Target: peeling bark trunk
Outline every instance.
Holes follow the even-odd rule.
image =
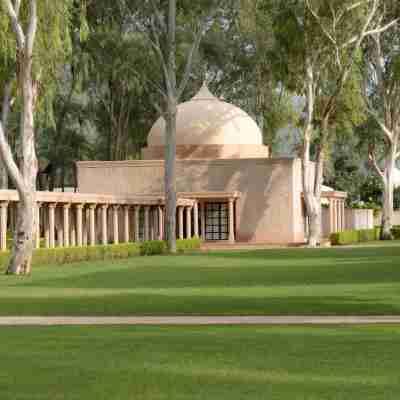
[[[18,212],[11,258],[6,274],[30,274],[31,266],[36,215],[36,180],[38,169],[35,147],[34,116],[34,109],[37,92],[37,84],[32,78],[33,47],[37,28],[37,9],[36,0],[29,0],[29,21],[25,34],[19,20],[19,15],[10,1],[5,1],[6,9],[11,21],[18,45],[18,60],[19,72],[17,78],[22,98],[22,104],[20,134],[22,149],[22,156],[19,169],[14,159],[13,155],[4,134],[2,124],[0,124],[0,150],[9,173],[17,189],[19,196]]]
[[[321,203],[321,198],[320,191],[315,191],[316,179],[318,164],[315,167],[314,172],[309,158],[310,144],[309,139],[305,139],[302,158],[303,178],[303,190],[305,205],[307,211],[309,232],[308,241],[308,245],[311,247],[315,247],[320,243],[321,235],[322,214]]]
[[[31,62],[28,61],[24,72],[22,84],[23,100],[23,108],[21,117],[22,157],[21,165],[23,180],[23,188],[17,186],[20,200],[19,199],[16,228],[14,234],[14,239],[11,259],[7,270],[7,274],[14,274],[21,275],[31,273],[31,264],[33,249],[34,232],[36,223],[36,179],[38,170],[38,166],[35,148],[34,120],[35,86],[31,78]]]
[[[176,208],[177,204],[176,183],[176,128],[177,106],[177,89],[176,66],[176,0],[169,0],[168,31],[168,54],[167,83],[168,93],[167,97],[166,130],[165,179],[165,196],[166,208],[167,240],[168,248],[171,253],[176,253]]]
[[[1,118],[5,139],[8,140],[8,123],[9,115],[11,104],[11,97],[12,85],[11,80],[5,84],[4,91],[2,106]],[[0,189],[8,189],[9,185],[8,178],[8,174],[6,166],[3,160],[1,158],[0,163]]]
[[[166,213],[166,223],[167,231],[166,233],[169,251],[172,253],[176,253],[176,209],[177,205],[176,186],[176,122],[177,108],[173,101],[171,102],[166,120],[166,133],[167,137],[166,144],[165,171],[165,191]]]
[[[35,210],[36,200],[34,195],[27,194],[18,204],[18,209],[16,226],[14,236],[13,250],[9,265],[6,273],[16,275],[25,275],[31,273],[31,268],[32,256],[34,245],[33,241],[34,239],[34,229],[36,225]]]
[[[393,240],[392,229],[392,225],[394,210],[394,180],[395,158],[396,146],[391,146],[390,153],[388,156],[386,166],[384,173],[384,186],[382,208],[381,235],[381,240]]]

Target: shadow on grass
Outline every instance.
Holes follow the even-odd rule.
[[[363,298],[355,296],[301,296],[279,297],[209,296],[190,295],[174,296],[141,293],[139,294],[113,294],[102,296],[91,296],[64,297],[60,296],[27,298],[1,298],[0,315],[73,315],[77,316],[98,315],[118,316],[123,315],[262,315],[388,315],[400,314],[400,302],[389,303],[387,297],[384,301],[373,298]]]

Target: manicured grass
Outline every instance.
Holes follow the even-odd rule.
[[[0,315],[208,315],[245,315],[310,314],[320,315],[379,314],[400,314],[400,243],[396,242],[386,246],[322,249],[293,249],[204,253],[176,256],[138,257],[127,260],[40,267],[35,269],[32,277],[24,278],[0,276]]]
[[[5,400],[157,400],[162,399],[227,400],[287,400],[305,399],[310,400],[339,400],[398,399],[400,391],[399,369],[400,365],[400,327],[270,327],[101,327],[2,328],[0,332],[0,357],[2,361],[0,372],[0,399]]]

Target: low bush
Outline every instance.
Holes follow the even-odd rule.
[[[400,227],[398,224],[397,226],[393,226],[392,231],[393,238],[397,240],[400,240]]]
[[[372,228],[374,229],[354,230],[349,230],[330,234],[330,238],[332,245],[347,245],[349,244],[365,242],[379,240],[380,234],[380,228]]]
[[[155,241],[146,241],[141,243],[140,248],[140,255],[146,256],[159,255],[165,253],[167,250],[167,246],[165,241],[157,240]]]
[[[191,251],[200,249],[201,245],[201,239],[197,237],[195,237],[191,239],[178,239],[177,242],[177,251],[180,252],[189,252]]]
[[[167,245],[165,241],[147,241],[139,243],[130,243],[76,247],[59,247],[51,249],[45,248],[35,249],[32,262],[33,266],[40,265],[56,264],[61,265],[75,262],[118,259],[126,258],[143,255],[147,256],[163,254],[167,252]],[[201,241],[198,237],[193,239],[177,240],[177,248],[178,252],[183,252],[192,251],[200,248]],[[0,252],[0,265],[6,265],[9,261],[10,251]]]

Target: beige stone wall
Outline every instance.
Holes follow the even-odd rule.
[[[244,158],[269,158],[269,150],[268,146],[260,145],[239,145],[230,144],[226,145],[177,145],[177,159],[221,159]],[[150,146],[142,149],[142,156],[144,160],[161,160],[165,158],[165,146]]]
[[[241,196],[237,203],[237,240],[244,241],[279,243],[304,242],[304,222],[302,217],[301,194],[301,172],[298,171],[300,164],[298,160],[288,159],[231,159],[229,160],[182,160],[177,162],[177,188],[179,192],[211,192],[216,191],[230,192],[239,191]],[[163,192],[163,161],[125,161],[123,162],[78,162],[78,187],[80,192],[91,193],[118,194],[124,195],[131,194],[157,194]]]

